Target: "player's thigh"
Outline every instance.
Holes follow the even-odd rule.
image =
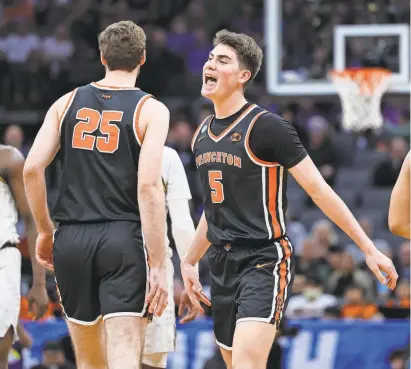
[[[151,322],[148,323],[146,333],[143,351],[144,355],[152,355],[154,354],[171,352],[175,350],[176,330],[175,303],[173,293],[173,286],[174,268],[171,260],[167,258],[166,263],[168,285],[168,304],[162,315],[159,317],[154,316]]]
[[[168,353],[166,352],[161,352],[163,353],[159,353],[147,354],[143,355],[142,364],[142,369],[143,369],[166,368],[167,364]]]
[[[237,324],[234,336],[232,356],[232,361],[233,369],[266,369],[267,361],[277,330],[276,325],[258,321],[243,321]]]
[[[89,325],[79,324],[68,320],[68,328],[71,337],[76,358],[77,369],[107,369],[108,367],[106,356],[106,342],[103,321],[100,319],[96,324]]]
[[[106,228],[102,236],[98,251],[96,258],[96,273],[100,280],[99,291],[99,297],[103,319],[120,316],[143,317],[145,313],[146,309],[145,299],[148,292],[148,271],[147,256],[141,234],[141,228],[138,223],[126,221],[107,222]]]
[[[0,249],[0,355],[6,355],[10,348],[16,335],[18,321],[20,309],[20,300],[21,296],[20,292],[21,288],[21,255],[19,250],[15,247],[8,247]]]
[[[96,324],[101,317],[99,298],[99,281],[95,274],[94,262],[100,238],[102,224],[72,224],[68,225],[60,225],[55,233],[53,251],[54,266],[56,283],[61,303],[66,319],[74,323],[87,325]]]
[[[114,316],[112,315],[104,320],[107,346],[107,358],[110,369],[121,369],[126,368],[135,369],[139,369],[141,361],[145,334],[147,323],[147,318],[127,315],[123,316],[121,314]]]
[[[287,239],[283,239],[279,241],[255,251],[250,255],[245,254],[244,259],[240,261],[245,265],[242,271],[240,284],[238,290],[236,301],[238,307],[237,314],[237,323],[245,321],[256,321],[274,324],[278,327],[283,316],[289,299],[294,277],[294,259],[291,245]]]

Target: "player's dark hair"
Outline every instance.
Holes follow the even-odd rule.
[[[246,83],[246,85],[253,80],[258,73],[260,69],[263,58],[263,54],[262,50],[255,40],[246,34],[231,32],[225,29],[223,29],[216,33],[213,43],[214,47],[220,44],[226,45],[232,48],[236,53],[241,67],[245,68],[251,72],[251,77]]]
[[[142,28],[130,21],[121,21],[110,25],[98,36],[99,49],[107,63],[107,67],[110,71],[117,70],[122,70],[130,72],[137,68],[140,64],[146,48],[146,36]]]

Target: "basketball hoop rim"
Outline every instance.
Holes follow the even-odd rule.
[[[349,67],[351,68],[346,68],[342,70],[335,70],[335,69],[330,71],[330,74],[333,79],[336,78],[351,78],[349,77],[354,76],[367,73],[370,74],[378,74],[382,76],[388,77],[392,75],[392,71],[388,69],[379,67]]]

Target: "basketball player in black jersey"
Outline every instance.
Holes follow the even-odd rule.
[[[201,311],[198,300],[207,302],[200,285],[194,266],[208,249],[211,278],[211,297],[215,336],[228,368],[243,369],[265,369],[269,352],[279,323],[285,311],[293,280],[294,257],[292,244],[286,234],[285,220],[287,172],[291,173],[327,216],[345,231],[366,254],[367,264],[381,282],[387,284],[390,289],[395,287],[397,274],[391,260],[377,250],[343,202],[326,183],[304,149],[294,128],[290,123],[254,104],[247,102],[244,96],[244,87],[257,75],[262,59],[262,51],[253,39],[243,34],[236,34],[224,30],[217,33],[212,50],[203,70],[202,94],[214,103],[215,114],[205,119],[193,137],[193,149],[202,184],[205,210],[196,232],[196,237],[182,264],[182,272],[187,293]],[[380,269],[388,274],[387,278],[382,275]]]
[[[99,47],[106,74],[103,80],[80,87],[56,101],[49,110],[27,158],[24,173],[27,196],[38,229],[37,258],[44,266],[55,271],[56,281],[75,350],[78,368],[139,369],[146,324],[147,303],[149,313],[161,315],[167,304],[164,237],[165,200],[161,180],[161,167],[164,143],[168,132],[169,112],[164,105],[134,86],[141,66],[145,60],[145,35],[143,29],[128,21],[111,24],[99,36]],[[62,171],[58,199],[52,216],[59,226],[55,230],[47,208],[44,171],[59,149],[62,159]],[[147,249],[150,266],[150,281],[146,280],[149,272],[142,233]],[[147,296],[148,281],[151,290]]]

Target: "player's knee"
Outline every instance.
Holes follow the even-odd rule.
[[[160,353],[144,355],[142,361],[142,368],[145,369],[153,369],[166,368],[167,360],[167,354],[165,351],[164,353]]]
[[[254,345],[249,345],[251,346],[244,347],[238,352],[233,356],[232,369],[265,369],[267,358],[262,357],[261,352],[258,346]]]

